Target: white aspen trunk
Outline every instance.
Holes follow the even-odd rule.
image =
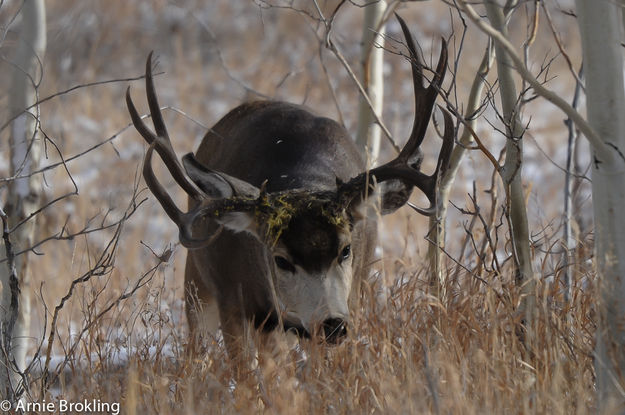
[[[382,129],[376,121],[374,113],[381,118],[383,106],[384,88],[383,68],[384,48],[384,39],[385,27],[382,23],[387,6],[387,1],[380,0],[366,6],[364,12],[364,19],[362,29],[360,72],[360,82],[369,98],[371,106],[360,93],[359,97],[358,122],[356,144],[368,168],[375,166],[379,156]],[[376,224],[378,235],[381,230],[382,223],[379,219]],[[384,268],[381,275],[386,275]],[[359,286],[357,292],[361,291]],[[374,213],[379,215],[379,211]]]
[[[575,160],[578,149],[577,150],[578,135],[575,124],[569,117],[565,122],[568,130],[566,171],[565,177],[564,194],[564,211],[563,218],[564,222],[563,237],[564,249],[563,256],[563,277],[565,289],[564,294],[565,302],[568,303],[572,300],[573,277],[574,273],[573,266],[577,249],[577,239],[574,233],[572,224],[575,220],[574,193],[575,181],[573,175],[575,168]],[[577,80],[572,105],[575,110],[577,110],[581,88],[581,83]],[[579,78],[582,79],[583,75],[583,70],[579,70]]]
[[[611,1],[576,0],[577,11],[582,43],[587,101],[587,115],[589,123],[612,154],[599,155],[593,145],[592,193],[595,230],[595,264],[598,277],[598,322],[595,361],[599,413],[623,413],[625,409],[625,216],[625,104],[625,92],[623,78],[623,56],[620,42],[622,17],[619,4]]]
[[[517,281],[522,287],[522,297],[519,307],[519,311],[525,318],[528,341],[531,336],[531,329],[535,311],[535,289],[536,283],[531,260],[530,239],[524,193],[522,183],[523,147],[522,137],[523,131],[523,126],[519,117],[517,103],[517,94],[513,76],[515,66],[505,49],[500,43],[495,42],[495,49],[503,115],[508,135],[506,145],[506,156],[501,175],[506,190],[511,230],[511,237],[517,269]],[[494,0],[484,0],[488,19],[493,28],[501,32],[504,37],[508,38],[507,26],[505,22],[503,7]]]
[[[467,126],[464,127],[463,133],[459,140],[460,145],[455,146],[452,152],[448,169],[440,181],[438,189],[436,215],[430,217],[429,224],[431,242],[428,247],[428,255],[431,273],[430,286],[434,293],[438,293],[438,297],[442,299],[446,296],[444,290],[446,286],[445,275],[442,269],[442,259],[441,250],[445,248],[446,221],[450,192],[466,150],[473,141],[471,130],[475,130],[477,119],[474,113],[479,109],[486,77],[492,65],[495,49],[489,44],[473,81],[466,105],[465,120]]]
[[[383,85],[383,72],[384,36],[385,29],[381,22],[388,4],[384,0],[366,5],[362,36],[361,77],[360,81],[369,97],[376,114],[381,117],[382,113],[384,92]],[[371,107],[361,95],[359,102],[358,125],[356,143],[364,155],[368,166],[372,166],[376,164],[379,155],[381,136],[381,127],[377,124]]]
[[[37,131],[37,118],[38,108],[34,107],[24,113],[24,110],[36,103],[35,83],[41,78],[43,57],[46,45],[45,0],[25,0],[22,9],[22,27],[14,60],[9,102],[10,106],[9,116],[22,113],[12,122],[10,143],[11,157],[11,175],[26,176],[38,167],[41,150],[41,140]],[[14,358],[20,372],[25,369],[25,360],[30,334],[30,280],[26,254],[15,257],[15,264],[19,285],[20,294],[18,299],[17,316],[4,314],[0,318],[5,326],[11,318],[15,322],[8,358]],[[6,208],[9,224],[13,227],[32,213],[39,207],[39,194],[41,187],[41,176],[33,176],[10,181]],[[16,397],[14,393],[21,378],[14,370],[7,371],[7,362],[3,354],[0,358],[0,390],[8,397]],[[18,249],[33,245],[35,220],[31,219],[14,230],[9,236],[13,245]],[[10,310],[11,294],[9,287],[9,272],[4,265],[0,270],[0,281],[2,285],[2,294],[0,298],[0,310]]]

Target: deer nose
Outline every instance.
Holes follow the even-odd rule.
[[[346,336],[347,332],[346,323],[343,319],[339,318],[330,318],[325,320],[322,324],[326,342],[333,344],[339,343],[342,338]]]

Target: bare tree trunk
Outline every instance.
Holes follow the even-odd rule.
[[[511,237],[515,262],[517,269],[517,281],[522,287],[522,297],[519,311],[525,317],[527,334],[531,337],[530,333],[535,311],[535,278],[532,266],[529,231],[522,180],[523,146],[522,137],[524,129],[519,116],[517,102],[517,93],[513,77],[514,65],[505,48],[497,41],[495,45],[497,63],[497,67],[504,121],[506,125],[507,134],[505,162],[501,169],[501,176],[506,189]],[[485,0],[484,3],[488,18],[493,28],[501,32],[504,37],[508,38],[503,7],[494,0]]]
[[[455,146],[451,156],[449,166],[445,174],[441,179],[438,189],[436,215],[430,217],[429,223],[430,235],[430,243],[428,249],[428,255],[431,273],[430,286],[434,293],[441,299],[445,297],[444,289],[446,285],[445,278],[442,268],[442,259],[441,250],[445,248],[445,228],[450,192],[467,147],[473,142],[472,129],[474,132],[477,120],[476,113],[479,109],[486,76],[491,68],[494,52],[492,45],[490,41],[472,84],[468,100],[466,104],[465,120],[466,124],[459,140],[460,145]]]
[[[373,109],[361,95],[359,102],[359,108],[358,127],[356,141],[358,148],[362,149],[369,166],[375,165],[379,155],[381,136],[381,128],[376,122],[372,110],[381,117],[383,104],[383,82],[384,26],[382,22],[387,5],[386,0],[382,0],[366,5],[363,27],[362,38],[361,73],[361,82],[370,99]]]
[[[595,264],[598,276],[599,298],[597,302],[598,320],[595,366],[597,377],[598,404],[600,413],[623,413],[625,409],[625,311],[625,194],[625,96],[623,77],[622,51],[620,43],[622,16],[617,2],[576,0],[579,27],[581,32],[587,101],[587,115],[589,123],[598,134],[601,140],[611,151],[599,153],[593,144],[593,161],[592,180],[593,208],[595,227]]]
[[[42,75],[42,61],[46,43],[45,7],[43,0],[25,0],[21,11],[23,18],[21,31],[14,61],[9,102],[10,106],[9,116],[20,114],[11,124],[11,176],[23,177],[10,181],[6,207],[8,222],[11,232],[8,236],[13,244],[22,248],[33,244],[35,227],[34,218],[24,221],[39,207],[39,194],[41,186],[41,179],[39,175],[27,177],[38,166],[41,150],[41,140],[37,132],[38,116],[38,106],[25,110],[35,104],[37,100],[36,90]],[[10,274],[4,266],[0,270],[0,281],[3,287],[2,292],[0,310],[14,310],[18,315],[5,314],[0,316],[4,327],[14,327],[12,335],[7,334],[10,349],[0,355],[0,390],[8,397],[19,397],[13,393],[19,392],[16,388],[21,379],[10,362],[14,359],[17,369],[21,371],[25,368],[25,359],[30,333],[30,278],[28,270],[27,255],[16,256],[14,264],[19,285],[19,296],[18,303],[11,307]]]
[[[565,289],[564,294],[565,302],[571,302],[572,294],[574,271],[570,268],[575,261],[575,254],[577,243],[573,230],[572,224],[574,220],[574,179],[573,177],[575,161],[575,155],[577,151],[577,145],[579,133],[570,117],[564,120],[568,130],[567,151],[567,157],[564,190],[564,211],[563,218],[564,222],[563,239],[564,246],[563,259],[563,277]],[[581,83],[577,80],[573,99],[572,106],[576,111],[581,90]],[[583,70],[580,69],[579,74],[580,80],[583,76]]]
[[[360,72],[360,82],[369,98],[369,103],[363,95],[359,95],[358,122],[356,144],[362,155],[368,168],[374,166],[377,162],[379,155],[382,129],[376,120],[382,116],[384,89],[383,67],[384,49],[384,39],[385,27],[382,20],[388,5],[385,0],[381,0],[370,4],[365,7],[362,30]],[[380,233],[381,220],[378,220],[375,226],[378,233]],[[384,268],[381,275],[386,275]],[[371,253],[376,248],[372,246]],[[372,225],[364,225],[368,228]],[[378,117],[374,115],[373,110]],[[360,291],[359,287],[356,292]]]

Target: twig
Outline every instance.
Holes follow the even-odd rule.
[[[56,335],[58,318],[67,301],[72,297],[76,287],[87,282],[95,276],[101,276],[109,274],[113,268],[119,240],[124,225],[126,221],[136,210],[138,206],[136,202],[138,183],[138,179],[135,179],[135,184],[134,193],[129,205],[122,218],[117,222],[115,231],[113,235],[95,263],[81,276],[73,280],[67,292],[54,309],[48,340],[41,388],[42,396],[45,396],[45,392],[49,387],[57,378],[69,361],[81,338],[98,320],[117,304],[125,299],[130,297],[140,288],[147,283],[146,279],[149,274],[156,270],[162,262],[161,260],[151,269],[140,277],[132,290],[123,293],[91,321],[83,327],[81,331],[70,348],[69,352],[65,354],[65,359],[55,370],[54,374],[50,374],[49,367],[53,346]]]
[[[563,45],[550,14],[549,9],[544,1],[541,4],[543,9],[554,39],[558,47],[568,66],[571,73],[576,80],[576,88],[581,88],[585,93],[585,88],[581,79],[581,74],[578,74],[574,68],[572,62]],[[575,105],[572,107],[576,109]]]
[[[350,77],[357,87],[360,94],[371,110],[376,122],[380,127],[384,134],[395,151],[399,153],[401,149],[395,142],[390,132],[380,117],[376,112],[372,103],[365,89],[347,61],[331,37],[332,28],[332,24],[340,8],[345,2],[345,0],[341,1],[337,6],[329,19],[326,19],[322,12],[317,0],[312,1],[317,9],[321,20],[325,27],[325,45],[335,56],[343,66]]]
[[[52,240],[72,240],[79,236],[101,231],[118,226],[130,217],[148,198],[143,199],[138,201],[134,198],[133,203],[132,211],[126,213],[122,218],[117,221],[107,224],[101,223],[98,227],[90,228],[91,221],[96,218],[99,214],[89,219],[86,225],[78,231],[73,233],[67,233],[65,224],[60,231],[41,240],[28,247],[25,248],[15,253],[15,257],[27,252],[32,252],[37,255],[41,255],[41,253],[36,251],[37,248],[46,243]],[[0,263],[7,262],[7,257],[0,259]]]
[[[39,100],[19,113],[15,114],[6,121],[0,128],[0,132],[2,131],[16,119],[21,115],[31,109],[38,106],[43,103],[47,101],[57,97],[74,91],[80,89],[88,87],[120,82],[126,82],[138,80],[143,79],[145,75],[135,77],[114,79],[111,80],[99,81],[83,84],[76,85],[63,91],[58,92]],[[157,76],[162,74],[165,72],[158,72],[158,73],[153,74]]]

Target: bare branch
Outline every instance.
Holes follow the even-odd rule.
[[[498,31],[481,19],[475,9],[464,0],[457,0],[460,7],[469,17],[482,31],[490,36],[505,49],[512,60],[518,73],[530,84],[536,93],[551,102],[565,113],[578,127],[592,144],[599,158],[610,160],[614,157],[613,153],[601,139],[596,132],[576,110],[562,98],[557,94],[544,87],[533,75],[525,65],[512,44]]]
[[[54,309],[46,350],[42,386],[42,396],[45,396],[45,391],[54,383],[69,361],[81,338],[97,321],[115,306],[131,296],[151,279],[153,274],[163,261],[160,258],[158,263],[139,278],[134,285],[132,289],[123,293],[96,315],[96,317],[85,325],[74,340],[69,352],[65,354],[65,358],[61,364],[56,367],[53,374],[49,369],[54,341],[56,337],[58,318],[66,303],[73,295],[75,290],[78,286],[87,282],[93,278],[110,274],[113,269],[120,236],[125,223],[136,210],[141,203],[137,204],[136,199],[138,195],[138,178],[136,178],[133,196],[125,212],[120,220],[109,226],[103,226],[96,230],[101,230],[115,225],[115,232],[93,265],[81,276],[73,280],[67,292]]]
[[[6,128],[15,120],[21,115],[28,112],[31,108],[37,107],[41,104],[56,97],[64,95],[79,89],[95,86],[113,83],[134,81],[143,79],[145,75],[135,77],[114,79],[83,84],[76,85],[63,91],[58,92],[39,100],[33,104],[23,109],[23,111],[10,117],[0,128],[0,132]],[[159,72],[154,74],[155,76],[163,74],[165,72]]]

